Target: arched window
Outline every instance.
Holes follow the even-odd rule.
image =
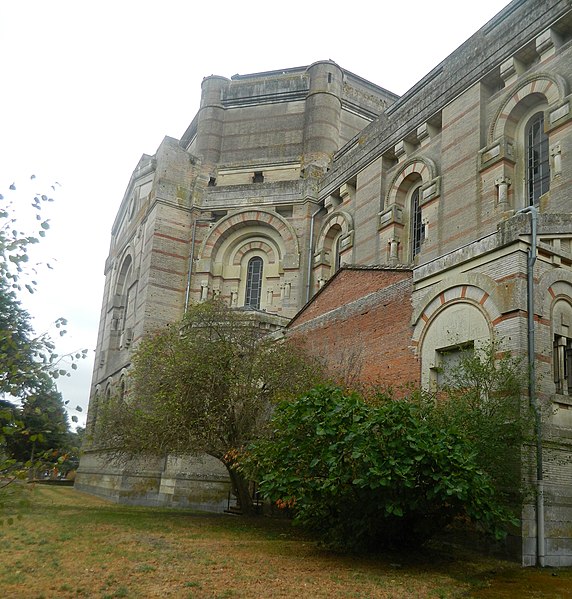
[[[342,236],[341,232],[335,240],[333,251],[334,252],[333,261],[333,273],[337,272],[341,265],[341,242]]]
[[[420,185],[414,189],[414,190],[411,196],[411,215],[410,222],[411,230],[410,234],[411,246],[411,258],[414,258],[420,251],[422,243],[424,239],[424,227],[422,221],[422,216],[420,204]]]
[[[525,130],[526,183],[526,189],[528,205],[537,205],[540,197],[549,190],[550,175],[549,170],[549,157],[548,138],[544,131],[544,116],[543,112],[538,112],[532,116],[526,125]]]
[[[258,309],[260,308],[261,291],[262,287],[263,261],[261,257],[255,256],[249,260],[247,268],[246,290],[245,297],[245,306]]]

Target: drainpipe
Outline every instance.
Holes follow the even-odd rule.
[[[314,227],[315,219],[316,215],[325,207],[321,206],[311,215],[310,232],[308,250],[308,268],[306,288],[306,303],[309,301],[310,297],[311,275],[312,271],[313,244]]]
[[[536,474],[537,496],[536,512],[537,536],[537,565],[541,567],[545,566],[545,535],[544,502],[543,459],[541,409],[536,395],[535,374],[534,289],[534,265],[537,257],[536,253],[537,243],[537,229],[538,209],[531,205],[516,212],[516,214],[527,213],[531,216],[531,243],[528,251],[527,270],[527,311],[528,331],[529,401],[534,411],[535,419],[536,453]]]
[[[185,297],[185,302],[184,313],[186,314],[189,305],[190,293],[191,279],[193,268],[194,256],[194,252],[196,232],[196,228],[197,222],[204,223],[212,223],[214,219],[195,219],[193,223],[190,256],[189,257],[189,264],[187,281]]]

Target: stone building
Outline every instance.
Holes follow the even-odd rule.
[[[165,138],[154,156],[144,155],[132,175],[112,230],[87,428],[97,419],[97,405],[113,392],[123,391],[131,348],[145,332],[181,317],[189,303],[219,296],[232,306],[251,308],[270,329],[288,325],[289,334],[302,336],[334,365],[359,352],[364,364],[363,376],[372,380],[432,384],[458,351],[483,344],[495,336],[512,352],[528,356],[528,328],[533,322],[536,392],[542,415],[544,505],[534,500],[523,509],[520,548],[523,564],[572,565],[572,120],[569,89],[572,82],[572,8],[567,0],[515,0],[400,98],[327,60],[299,68],[225,78],[212,76],[203,80],[200,110],[180,139]],[[100,461],[96,450],[85,451],[75,483],[81,489],[126,501],[225,508],[228,484],[221,466],[204,458],[168,458],[117,470]],[[533,455],[525,460],[525,477],[537,485]]]

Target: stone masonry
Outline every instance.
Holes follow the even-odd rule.
[[[513,354],[528,356],[528,260],[534,242],[537,256],[533,269],[536,384],[542,415],[544,508],[532,498],[523,511],[517,551],[523,564],[572,565],[572,120],[570,88],[572,81],[572,8],[567,0],[515,0],[401,97],[365,80],[328,60],[301,67],[231,77],[209,76],[202,81],[201,108],[179,140],[166,137],[154,155],[143,155],[132,175],[112,229],[87,425],[93,431],[99,406],[113,393],[124,393],[132,349],[146,332],[181,318],[189,304],[217,296],[233,307],[249,307],[269,331],[285,327],[337,367],[359,362],[361,378],[392,384],[435,385],[454,348],[477,348],[495,337]],[[83,455],[75,484],[81,489],[123,501],[224,510],[230,487],[221,465],[206,457],[162,458],[115,469],[107,465],[95,441]],[[532,448],[523,448],[525,484],[538,489]],[[544,520],[546,539],[538,543],[538,524]]]

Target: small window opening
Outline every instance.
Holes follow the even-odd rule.
[[[341,265],[341,245],[342,235],[340,234],[335,241],[334,248],[334,272],[338,271]]]
[[[253,183],[260,183],[264,182],[264,175],[262,171],[255,171],[252,180]]]
[[[554,381],[556,385],[556,393],[566,395],[572,395],[572,339],[559,335],[554,335],[553,358]]]
[[[329,72],[328,75],[328,83],[331,83],[332,81],[332,73]]]
[[[460,345],[436,350],[435,365],[432,369],[432,378],[437,387],[448,386],[457,386],[459,383],[459,370],[463,362],[471,357],[474,353],[474,342],[469,342]]]
[[[216,177],[212,177],[212,175],[209,179],[208,184],[209,187],[213,187],[216,186]]]

